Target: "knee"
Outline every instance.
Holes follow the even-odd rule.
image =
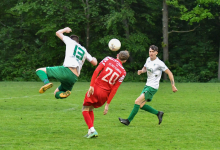
[[[142,102],[138,99],[136,99],[135,102],[135,104],[140,105],[141,103]]]
[[[38,71],[40,70],[43,71],[43,68],[39,68],[35,70]]]
[[[86,107],[84,105],[82,108],[82,112],[85,111]]]
[[[46,74],[46,68],[39,68],[35,70],[37,71],[36,72],[40,70],[45,72]]]
[[[93,107],[91,106],[83,106],[82,109],[82,113],[84,111],[88,112],[93,110]]]
[[[55,97],[56,95],[56,93],[60,91],[59,90],[58,87],[54,92]]]
[[[60,99],[60,98],[57,94],[58,91],[59,93],[59,89],[58,88],[54,91],[54,95],[56,99]]]
[[[142,108],[142,105],[145,101],[145,99],[143,95],[139,97],[135,100],[135,104],[140,105]]]

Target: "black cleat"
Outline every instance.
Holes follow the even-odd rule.
[[[164,115],[164,112],[160,111],[159,111],[157,115],[157,116],[159,120],[159,126],[161,124],[163,115]]]
[[[119,121],[123,124],[128,126],[130,123],[128,119],[123,119],[119,117]]]

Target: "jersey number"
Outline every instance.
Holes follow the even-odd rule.
[[[84,56],[85,52],[85,51],[76,45],[73,52],[73,55],[80,60],[82,60]]]
[[[106,71],[110,71],[101,79],[104,81],[109,83],[110,84],[114,85],[116,81],[119,77],[119,74],[115,72],[113,72],[113,70],[111,68],[107,67],[105,71],[108,72]],[[111,76],[109,80],[107,79],[110,75]]]

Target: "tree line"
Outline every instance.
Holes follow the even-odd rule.
[[[116,57],[117,52],[113,52],[108,49],[108,41],[113,38],[119,39],[122,44],[121,50],[127,50],[131,53],[128,62],[124,64],[127,74],[125,81],[146,81],[146,75],[137,76],[137,70],[142,68],[148,56],[148,50],[150,45],[156,45],[160,48],[158,57],[163,60],[173,73],[176,81],[183,82],[216,82],[220,80],[220,71],[219,67],[220,57],[220,32],[219,28],[220,24],[220,0],[198,0],[194,1],[174,0],[75,0],[2,0],[0,6],[0,81],[38,81],[35,70],[40,67],[53,66],[62,65],[65,53],[65,44],[55,36],[55,32],[60,29],[66,27],[70,27],[73,32],[65,35],[77,34],[80,38],[80,44],[87,48],[90,54],[95,57],[100,61],[107,56]],[[89,63],[85,63],[82,70],[79,81],[90,81],[94,68]]]

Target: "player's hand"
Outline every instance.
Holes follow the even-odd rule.
[[[65,27],[67,28],[64,28],[66,33],[68,33],[72,32],[72,28],[71,30],[69,27]]]
[[[139,75],[142,74],[142,70],[138,70],[137,74]]]
[[[93,57],[92,61],[90,63],[94,66],[96,66],[98,63],[97,59],[94,57]]]
[[[89,98],[91,94],[92,96],[94,93],[94,87],[90,86],[89,90],[88,91],[87,95]]]
[[[106,115],[108,111],[108,109],[104,109],[103,115]]]
[[[178,91],[176,87],[173,85],[172,88],[172,90],[174,93]]]
[[[110,104],[106,103],[105,108],[103,114],[104,115],[106,115],[108,111],[108,107],[109,105]]]

